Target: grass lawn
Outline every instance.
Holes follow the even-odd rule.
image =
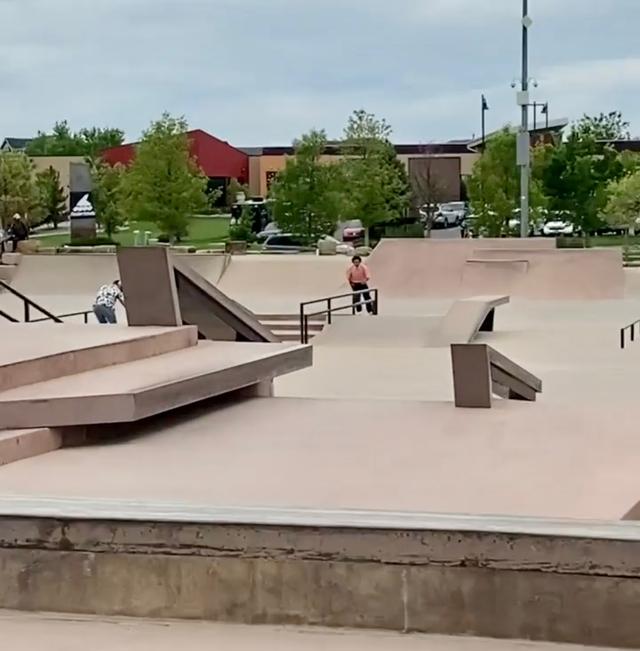
[[[190,219],[188,236],[179,244],[183,246],[191,246],[197,249],[205,249],[214,243],[223,241],[228,237],[229,229],[229,219],[224,217],[200,217]],[[142,232],[148,231],[151,233],[150,238],[157,238],[160,233],[156,225],[150,222],[132,222],[127,230],[120,231],[113,238],[123,246],[134,246],[134,231],[138,230]],[[31,235],[33,239],[39,239],[43,247],[61,247],[70,243],[70,235],[66,233],[49,235],[49,230],[43,233]]]

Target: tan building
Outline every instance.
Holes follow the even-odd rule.
[[[438,201],[452,201],[462,199],[464,194],[462,181],[471,174],[473,166],[480,155],[468,148],[468,140],[440,144],[412,145],[395,145],[398,157],[405,165],[413,186],[417,188],[423,176],[427,177],[432,188],[438,188]],[[252,196],[267,196],[271,185],[276,176],[285,166],[287,158],[294,155],[294,147],[262,147],[242,150],[249,156],[249,185]],[[329,146],[323,159],[328,163],[342,156],[339,146]]]
[[[36,173],[42,171],[51,167],[59,173],[60,177],[60,184],[66,194],[67,208],[70,209],[70,199],[72,191],[72,170],[74,165],[85,165],[85,158],[81,156],[36,156],[31,159],[34,165]]]

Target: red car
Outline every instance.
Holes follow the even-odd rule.
[[[342,238],[343,242],[352,242],[365,239],[365,230],[361,221],[359,220],[351,220],[344,223],[342,229]]]

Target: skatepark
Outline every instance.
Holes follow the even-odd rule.
[[[29,255],[16,258],[0,302],[0,370],[0,609],[6,609],[8,630],[45,627],[30,611],[54,611],[61,631],[74,615],[199,620],[237,625],[214,634],[250,649],[256,625],[332,628],[291,640],[292,631],[265,629],[261,644],[278,648],[404,648],[445,649],[520,648],[521,640],[606,647],[639,647],[640,626],[630,614],[638,602],[640,526],[635,522],[640,489],[635,460],[640,451],[634,407],[640,344],[620,348],[620,329],[640,318],[640,273],[623,269],[621,250],[560,250],[551,239],[526,240],[383,240],[367,262],[379,295],[378,314],[325,313],[322,301],[308,309],[315,323],[309,346],[300,344],[300,304],[345,294],[348,258],[310,255],[173,255],[165,249],[126,249],[114,254]],[[98,326],[90,311],[97,287],[120,277],[127,297],[117,326]],[[23,296],[29,298],[31,318],[79,313],[66,319],[25,323]],[[488,408],[465,408],[487,382]],[[350,296],[328,304],[348,309]],[[487,372],[476,369],[476,359],[487,360]],[[456,637],[504,638],[503,642]]]

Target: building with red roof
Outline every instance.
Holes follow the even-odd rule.
[[[196,129],[187,132],[190,144],[191,154],[209,180],[210,188],[219,188],[224,190],[231,179],[235,179],[244,184],[249,182],[249,158],[247,154],[240,150],[200,129]],[[122,164],[129,165],[135,157],[137,143],[130,143],[105,150],[102,155],[103,159],[110,165]]]

